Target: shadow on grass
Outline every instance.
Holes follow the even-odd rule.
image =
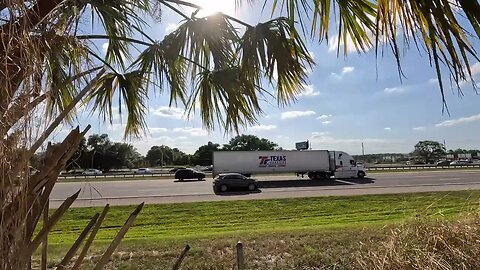
[[[277,188],[300,187],[312,187],[319,186],[317,187],[328,186],[346,186],[360,184],[369,184],[374,183],[375,178],[367,178],[359,179],[355,178],[347,179],[335,179],[331,178],[333,179],[313,180],[308,179],[302,180],[295,179],[291,180],[270,180],[258,181],[257,185],[260,188]]]

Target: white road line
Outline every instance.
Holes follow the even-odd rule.
[[[356,185],[357,183],[352,182],[340,179],[335,179],[335,181],[346,184],[351,185]]]

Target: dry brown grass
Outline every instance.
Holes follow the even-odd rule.
[[[399,269],[428,269],[437,270],[480,269],[480,222],[478,214],[473,214],[459,220],[451,221],[438,221],[434,222],[421,218],[416,219],[415,221],[392,229],[387,239],[376,244],[370,243],[362,248],[356,262],[356,268],[361,269],[376,269],[380,270]]]
[[[477,255],[480,251],[480,221],[476,213],[457,220],[439,220],[435,221],[422,217],[403,224],[393,224],[385,227],[371,226],[364,228],[321,229],[292,232],[266,233],[240,233],[215,237],[149,241],[149,240],[132,240],[125,242],[113,256],[106,269],[169,269],[187,242],[192,247],[182,265],[182,269],[233,269],[235,262],[235,243],[239,240],[244,243],[247,269],[350,269],[354,270],[427,269],[455,270],[460,269],[480,269],[480,259]],[[86,269],[90,269],[98,259],[105,247],[101,244],[96,246],[85,262]],[[57,245],[52,252],[62,247]]]

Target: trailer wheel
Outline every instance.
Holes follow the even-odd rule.
[[[366,176],[365,172],[361,171],[359,171],[358,174],[358,178],[362,179]]]
[[[316,177],[316,173],[310,172],[308,172],[307,176],[312,180],[314,180]]]

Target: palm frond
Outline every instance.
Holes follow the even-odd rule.
[[[469,60],[470,56],[479,61],[477,53],[469,39],[468,32],[461,25],[454,10],[448,0],[433,0],[425,1],[403,0],[398,0],[392,1],[382,0],[378,2],[377,23],[377,36],[381,35],[389,37],[389,41],[400,68],[397,35],[399,34],[408,43],[411,39],[416,43],[422,43],[429,57],[434,63],[437,74],[443,104],[446,105],[444,85],[442,81],[442,65],[448,69],[450,76],[458,88],[461,81],[469,80],[473,81]],[[480,7],[477,1],[458,1],[463,9],[464,13],[470,21],[478,36],[480,37],[478,30]],[[401,26],[402,33],[400,33],[400,26]]]
[[[258,25],[254,27],[247,29],[240,42],[239,48],[241,56],[241,67],[246,79],[251,80],[255,83],[260,83],[264,71],[266,76],[270,83],[276,83],[277,97],[279,104],[285,105],[289,103],[296,95],[302,91],[307,79],[307,68],[311,68],[314,64],[314,62],[301,38],[295,29],[291,27],[287,18],[278,18]]]
[[[186,103],[186,85],[187,81],[186,77],[187,69],[187,64],[184,58],[180,57],[179,52],[179,44],[171,44],[167,38],[161,42],[156,42],[144,50],[132,64],[130,68],[138,67],[138,68],[145,76],[148,82],[150,82],[159,89],[161,94],[166,85],[170,85],[170,104],[179,100],[184,104]],[[151,84],[147,84],[148,87]]]
[[[147,111],[147,101],[148,97],[146,87],[146,81],[142,72],[137,70],[123,74],[113,73],[107,73],[100,78],[88,100],[93,103],[92,112],[97,110],[105,122],[108,119],[112,124],[113,116],[113,110],[114,98],[118,97],[119,114],[121,114],[124,106],[127,111],[127,120],[125,124],[125,129],[124,136],[125,138],[131,135],[138,137],[146,130],[145,116]]]
[[[199,74],[196,83],[196,88],[189,102],[189,109],[194,110],[196,105],[195,102],[198,98],[202,122],[207,129],[213,129],[217,123],[227,131],[232,131],[237,132],[241,126],[245,126],[256,123],[258,114],[262,113],[257,96],[257,88],[253,82],[244,78],[240,68],[230,68],[226,69],[213,71],[204,71]]]
[[[195,64],[191,66],[191,77],[193,81],[199,72],[208,69],[220,69],[227,68],[232,64],[234,55],[233,45],[238,39],[236,30],[230,22],[220,13],[216,14],[202,18],[193,18],[189,20],[185,20],[177,29],[165,38],[169,45],[178,44],[178,54],[189,59]]]
[[[46,107],[46,114],[47,118],[52,118],[58,113],[63,111],[71,103],[78,92],[77,89],[80,83],[76,75],[82,73],[82,68],[88,63],[87,48],[81,43],[73,37],[55,36],[51,41],[45,44],[45,76],[46,88],[49,89]],[[71,122],[73,111],[67,115],[67,120]]]
[[[147,24],[140,16],[140,11],[144,11],[149,9],[148,2],[142,1],[126,1],[104,0],[91,0],[87,2],[91,5],[92,13],[96,15],[95,17],[99,19],[107,35],[114,37],[127,37],[132,36],[135,29],[135,27],[140,28]],[[132,59],[131,58],[129,47],[129,43],[120,39],[111,39],[108,44],[105,60],[112,64],[118,65],[123,68],[125,68],[126,62]]]
[[[337,0],[337,3],[339,10],[338,48],[339,51],[340,42],[342,39],[344,46],[344,55],[347,55],[347,40],[350,38],[357,50],[366,52],[373,46],[370,33],[374,33],[375,29],[374,18],[376,14],[376,5],[370,0],[347,1],[343,0]]]

